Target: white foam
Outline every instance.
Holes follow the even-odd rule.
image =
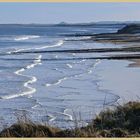
[[[20,73],[26,70],[23,68],[21,69],[14,72],[14,73],[18,75],[22,75]]]
[[[42,64],[41,61],[42,55],[39,55],[34,61],[34,63],[27,66],[26,68],[29,69],[35,67],[37,65]]]
[[[69,68],[73,68],[74,67],[70,64],[66,64]]]
[[[24,75],[23,73],[26,69],[30,69],[36,66],[37,65],[39,65],[41,61],[42,55],[40,55],[36,58],[35,58],[34,62],[31,64],[27,66],[25,67],[27,68],[22,68],[14,72],[16,75],[23,76],[30,78],[30,80],[29,80],[26,82],[25,82],[23,86],[27,88],[29,90],[22,93],[16,94],[5,96],[2,97],[2,99],[10,99],[15,98],[21,96],[30,95],[34,93],[35,91],[36,93],[36,89],[28,85],[35,83],[37,80],[38,79],[34,76]]]
[[[58,58],[57,54],[56,56],[55,54],[55,58]]]
[[[95,64],[94,65],[94,69],[99,63],[100,65],[101,61],[100,59],[97,59]]]
[[[33,35],[29,35],[25,36],[27,35],[21,35],[23,36],[18,36],[15,38],[13,39],[16,41],[21,41],[30,39],[39,38],[41,36]]]
[[[50,114],[51,119],[48,121],[51,122],[53,121],[57,118],[55,117],[51,115]]]
[[[38,105],[38,104],[35,105],[31,108],[33,109],[39,106]]]
[[[72,53],[73,56],[76,56],[76,53]]]
[[[20,49],[12,51],[7,52],[7,54],[18,53],[19,52],[33,50],[40,50],[48,48],[58,47],[62,45],[63,45],[64,41],[63,40],[59,40],[56,44],[53,45],[49,45],[41,47],[33,48],[28,48]]]
[[[46,87],[48,87],[52,85],[53,84],[46,84]]]
[[[70,41],[71,40],[78,41],[82,40],[91,39],[91,36],[85,36],[81,37],[75,37],[65,38],[65,41]]]
[[[91,74],[92,72],[92,70],[90,70],[89,69],[88,74]]]
[[[57,85],[61,83],[63,81],[69,78],[72,78],[73,76],[69,77],[65,77],[61,79],[59,79],[56,83],[52,84],[47,83],[46,86],[47,87],[49,87],[53,85]],[[102,61],[99,59],[97,59],[95,64],[94,64],[92,68],[94,68]],[[90,74],[92,73],[92,69],[90,69],[87,71],[89,75]],[[68,64],[66,64],[68,67],[73,68],[72,65]],[[79,75],[75,75],[74,77],[78,77],[84,74],[77,74]],[[83,61],[85,61],[84,59]]]
[[[73,119],[72,115],[71,115],[67,113],[68,109],[65,109],[64,111],[64,115],[68,116],[70,118],[68,119],[72,121]]]
[[[35,48],[35,50],[46,49],[47,48],[58,47],[62,45],[63,45],[64,41],[63,40],[59,40],[56,44],[52,45],[42,46],[44,47]]]
[[[93,68],[97,68],[96,67],[100,62],[101,64],[101,60],[99,59],[98,58],[93,66]],[[88,72],[88,74],[91,74],[92,73],[92,69],[89,69]]]
[[[30,65],[29,65],[25,68],[29,69],[34,67],[35,65],[36,64],[32,64]]]
[[[67,77],[65,77],[63,78],[58,80],[56,83],[52,84],[47,83],[46,86],[47,87],[54,85],[58,85],[59,84],[63,81],[67,79]]]
[[[59,84],[63,81],[67,79],[67,77],[64,77],[64,78],[57,80],[59,81],[54,84],[54,85],[58,85]]]
[[[83,59],[82,62],[85,62],[86,60],[87,59]]]
[[[68,109],[65,109],[63,113],[59,112],[58,113],[68,117],[70,121],[73,121],[73,119],[72,115],[71,115],[67,113]],[[57,117],[56,117],[52,115],[48,115],[52,118],[48,121],[50,122],[55,121]]]

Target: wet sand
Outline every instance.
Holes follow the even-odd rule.
[[[98,68],[97,73],[97,74],[100,78],[100,82],[98,83],[100,88],[100,90],[107,90],[112,93],[119,96],[120,98],[117,103],[124,103],[130,101],[134,101],[139,100],[140,95],[139,93],[140,89],[139,87],[139,83],[140,75],[139,77],[140,65],[140,44],[139,46],[140,40],[140,29],[140,25],[136,26],[130,26],[132,25],[128,26],[127,26],[115,33],[106,33],[91,35],[91,38],[85,39],[82,41],[91,41],[101,43],[105,43],[115,45],[117,46],[114,48],[107,48],[109,47],[104,48],[83,50],[75,50],[74,54],[75,53],[81,52],[82,53],[102,53],[104,54],[97,58],[102,60],[102,65]],[[122,47],[118,49],[117,45],[122,45]],[[89,58],[93,60],[94,57]]]
[[[140,67],[140,59],[134,59],[129,61],[133,62],[129,64],[129,67]]]

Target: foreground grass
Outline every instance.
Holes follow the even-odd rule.
[[[30,121],[20,121],[13,125],[9,128],[4,129],[1,133],[0,131],[0,137],[140,137],[140,102],[130,102],[122,106],[118,106],[113,110],[108,109],[108,110],[102,112],[94,119],[92,121],[88,126],[80,128],[71,129],[63,130],[49,126],[44,125],[36,124]]]

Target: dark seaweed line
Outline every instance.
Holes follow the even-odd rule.
[[[127,47],[123,48],[100,48],[96,49],[98,48],[94,49],[78,49],[74,50],[76,49],[72,50],[55,50],[39,51],[26,51],[18,52],[14,52],[10,54],[4,53],[0,53],[0,56],[13,55],[18,55],[32,53],[102,53],[117,52],[140,52],[140,48],[138,47]]]
[[[105,52],[140,52],[140,48],[138,47],[129,48],[131,47],[125,47],[127,48],[106,48],[92,49],[78,49],[74,50],[76,49],[72,50],[55,50],[41,51],[26,51],[22,52],[10,53],[13,54],[17,54],[32,53],[91,53],[95,52],[99,53],[102,52],[100,53]]]
[[[134,59],[140,59],[140,54],[136,55],[127,55],[113,56],[98,57],[86,57],[72,58],[58,58],[44,59],[40,59],[43,61],[59,61],[74,60],[79,60],[88,59],[86,60],[90,59],[89,60],[95,59],[99,59],[104,60],[102,59],[113,60],[121,60],[125,59],[123,60]],[[0,60],[11,61],[23,61],[21,60],[26,61],[32,60],[31,61],[35,59],[20,59],[12,58],[14,59],[10,58],[0,58]]]

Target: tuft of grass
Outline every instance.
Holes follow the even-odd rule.
[[[107,110],[103,112],[100,113],[92,122],[88,127],[91,127],[96,128],[97,131],[101,131],[100,135],[101,134],[103,136],[120,137],[123,137],[133,135],[139,135],[140,137],[140,103],[138,102],[130,102],[122,106],[116,106],[118,107],[114,110]]]
[[[13,124],[10,128],[5,129],[0,133],[0,137],[55,137],[55,135],[59,130],[58,128],[54,128],[49,126],[39,125],[41,124],[35,124],[31,122],[30,123],[26,122],[28,123],[24,122],[18,122],[17,124]]]
[[[51,126],[36,124],[30,121],[20,121],[10,127],[5,129],[1,132],[0,133],[0,137],[140,137],[140,102],[130,102],[122,106],[120,105],[116,107],[117,108],[112,110],[110,109],[103,111],[94,119],[92,121],[88,126],[79,128],[62,130],[58,128],[51,127]]]

